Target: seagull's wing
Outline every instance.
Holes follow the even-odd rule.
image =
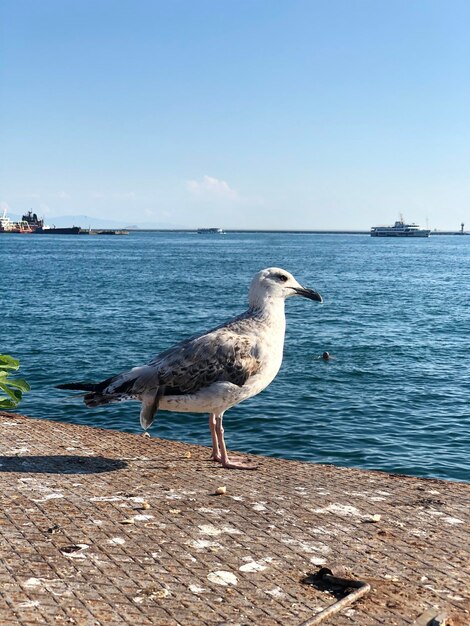
[[[191,338],[160,354],[147,365],[124,372],[86,389],[91,391],[83,398],[88,407],[130,399],[138,399],[142,402],[140,418],[142,427],[146,429],[152,424],[160,399],[164,396],[193,394],[218,382],[227,382],[242,387],[249,378],[261,369],[259,339],[253,331],[253,321],[240,316],[227,325],[219,327],[206,334]]]
[[[161,395],[171,395],[192,394],[216,382],[228,382],[241,386],[260,369],[260,361],[258,355],[257,342],[251,334],[241,334],[227,327],[223,327],[201,336],[187,340],[160,354],[144,368],[139,377],[134,380],[132,392],[136,394],[143,393],[151,389],[159,388]]]

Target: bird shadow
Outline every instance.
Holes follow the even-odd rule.
[[[54,474],[95,474],[115,471],[128,467],[125,461],[98,456],[54,455],[45,456],[0,456],[0,472]]]

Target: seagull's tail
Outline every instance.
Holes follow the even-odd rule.
[[[129,395],[122,393],[110,393],[106,394],[105,391],[109,384],[113,381],[115,377],[112,377],[98,383],[80,382],[74,382],[57,385],[55,388],[67,390],[76,390],[90,392],[84,395],[84,401],[86,405],[91,407],[98,406],[118,401],[129,399]]]
[[[56,386],[57,389],[71,390],[94,391],[99,385],[93,383],[79,382],[72,383],[68,383],[62,384]]]
[[[153,386],[150,391],[144,392],[140,388],[135,389],[136,380],[140,378],[142,373],[142,368],[134,368],[134,370],[109,378],[99,383],[77,382],[62,384],[57,386],[58,389],[85,391],[84,400],[87,407],[95,407],[117,402],[135,399],[141,400],[142,404],[140,415],[140,420],[142,427],[146,430],[150,427],[154,420],[155,415],[158,409],[159,402],[164,393],[164,387]]]
[[[104,391],[112,382],[119,377],[114,376],[104,380],[98,383],[84,382],[74,382],[57,385],[56,388],[60,389],[71,390],[79,390],[100,393]]]

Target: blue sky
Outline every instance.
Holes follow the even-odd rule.
[[[184,227],[217,226],[228,228],[367,228],[376,223],[391,223],[400,215],[433,228],[459,228],[461,220],[470,225],[470,7],[468,0],[284,0],[2,0],[1,5],[0,130],[1,157],[0,200],[13,214],[31,208],[47,216],[82,214],[132,223],[172,224]]]

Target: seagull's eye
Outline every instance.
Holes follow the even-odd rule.
[[[277,274],[275,275],[278,280],[282,282],[286,282],[288,279],[288,277],[286,275],[282,274]]]

